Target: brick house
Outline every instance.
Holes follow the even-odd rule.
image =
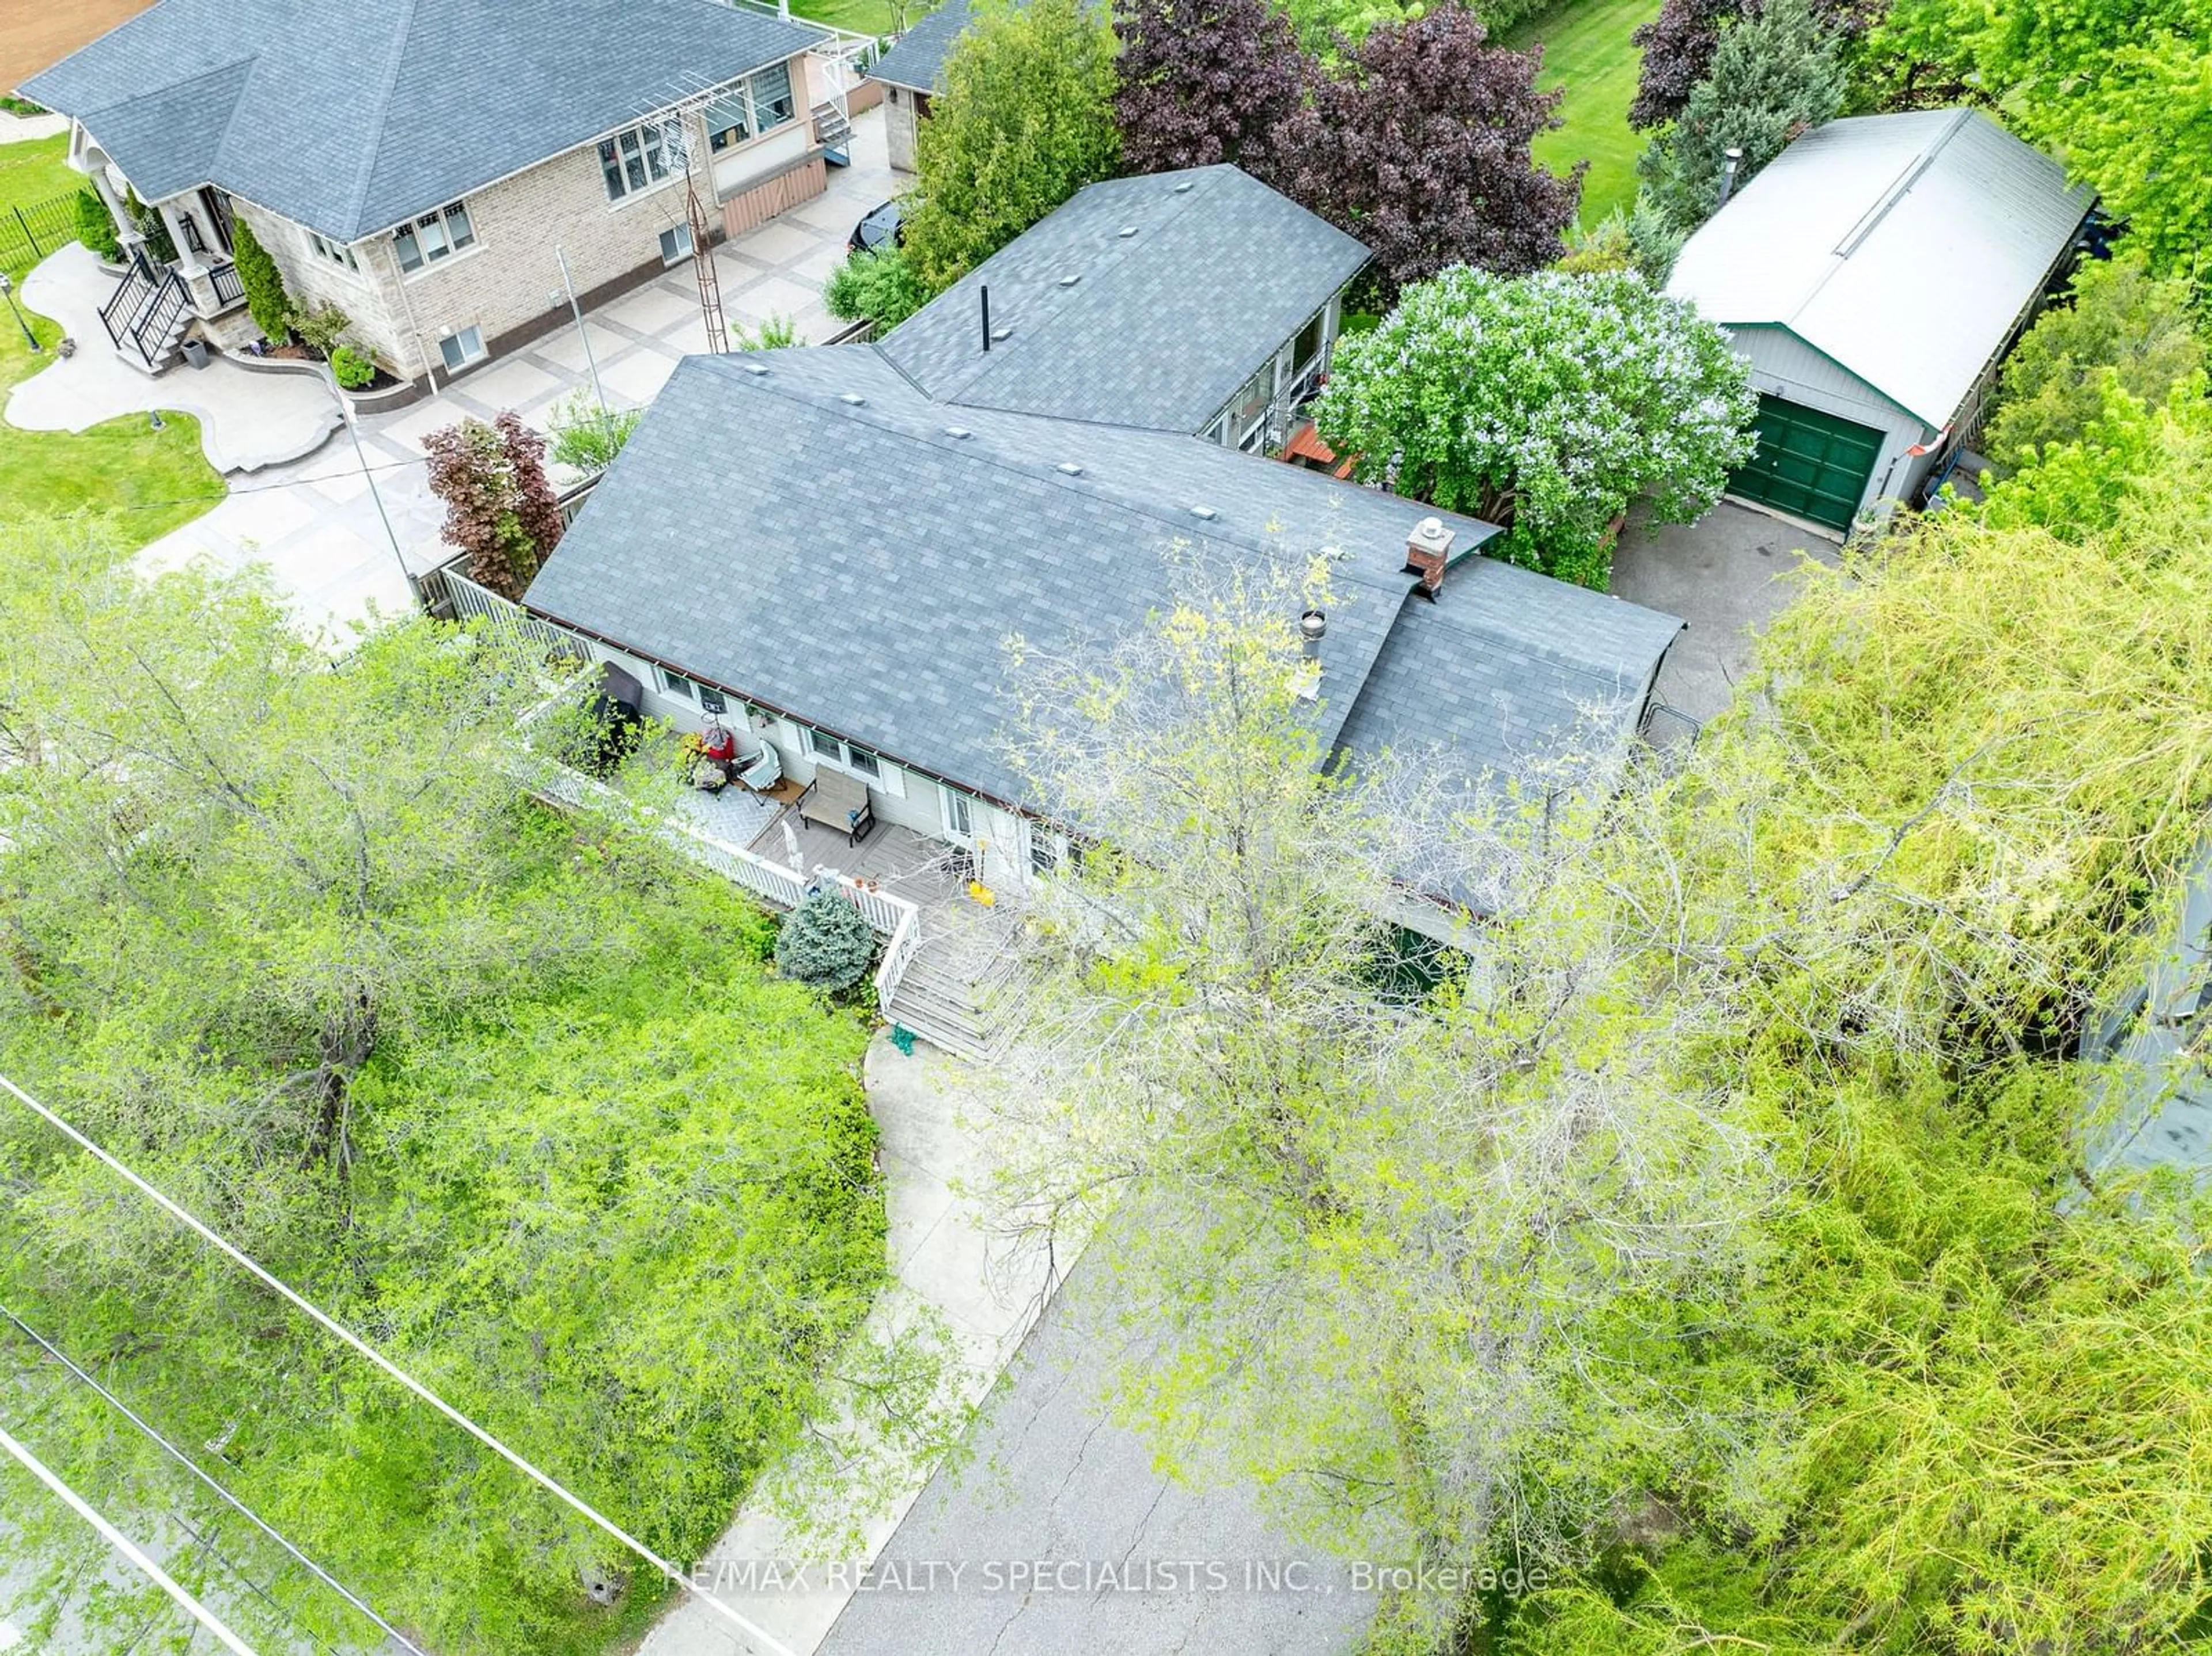
[[[131,195],[157,209],[178,255],[170,270],[139,263],[109,308],[109,331],[125,358],[158,373],[192,325],[229,343],[255,337],[231,254],[234,222],[245,221],[276,263],[296,306],[336,306],[351,319],[350,333],[398,378],[436,383],[553,328],[568,313],[561,258],[577,300],[587,307],[691,256],[693,196],[710,240],[742,231],[824,190],[830,145],[843,133],[844,64],[828,31],[713,0],[534,0],[530,8],[475,0],[159,0],[157,4],[25,84],[24,94],[73,119],[71,160],[106,200],[131,248],[143,243],[125,207]]]

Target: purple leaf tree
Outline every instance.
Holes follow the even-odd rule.
[[[1121,42],[1115,109],[1127,169],[1140,174],[1231,161],[1267,178],[1277,137],[1303,104],[1313,71],[1286,17],[1267,0],[1115,0],[1114,27]]]

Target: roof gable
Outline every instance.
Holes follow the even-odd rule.
[[[1693,301],[1706,318],[1725,325],[1769,324],[1784,326],[1932,428],[1947,424],[2074,237],[2094,197],[2086,185],[2068,185],[2060,163],[2018,140],[1977,111],[1940,110],[1836,120],[1796,141],[1689,240],[1675,263],[1667,291]]]
[[[161,0],[150,9],[25,84],[26,94],[78,119],[144,196],[156,198],[208,181],[343,241],[375,233],[584,143],[653,107],[807,49],[820,31],[711,0],[537,0],[523,13],[507,0]],[[235,77],[209,97],[206,79],[216,70]]]
[[[1130,424],[1182,433],[1197,432],[1367,261],[1362,244],[1236,167],[1226,164],[1091,185],[899,326],[883,343],[884,353],[932,397],[963,405]],[[982,290],[988,288],[992,329],[1010,331],[985,349],[981,325]]]

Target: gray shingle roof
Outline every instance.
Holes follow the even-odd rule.
[[[346,242],[375,233],[596,137],[705,82],[720,82],[801,52],[821,37],[818,30],[707,0],[160,0],[158,3],[24,84],[25,95],[79,119],[143,196],[155,200],[207,182]]]
[[[867,72],[872,79],[926,94],[943,91],[945,64],[954,42],[964,32],[970,19],[970,0],[944,0],[944,3],[914,24]]]
[[[1692,300],[1705,318],[1725,325],[1781,325],[1933,428],[1946,426],[2080,227],[2094,198],[2087,185],[2069,185],[2061,163],[2008,134],[1985,114],[1956,108],[1834,120],[1796,141],[1688,240],[1673,268],[1667,292]]]
[[[1334,744],[1399,631],[1429,636],[1406,670],[1435,676],[1407,691],[1466,710],[1468,724],[1448,732],[1471,768],[1510,767],[1525,727],[1571,706],[1528,688],[1506,719],[1484,695],[1495,676],[1526,686],[1554,655],[1609,682],[1646,681],[1677,624],[1606,597],[1469,555],[1453,567],[1441,605],[1409,598],[1403,548],[1422,507],[1183,435],[939,405],[921,395],[872,348],[844,346],[685,361],[527,594],[538,611],[997,798],[1023,798],[1001,751],[1008,639],[1018,635],[1046,646],[1109,640],[1139,625],[1170,590],[1169,549],[1214,561],[1307,561],[1334,549],[1321,735]],[[1496,532],[1488,525],[1446,515],[1466,553]]]
[[[938,401],[1188,433],[1199,431],[1358,271],[1369,257],[1362,244],[1231,165],[1220,165],[1091,185],[896,329],[882,344],[885,355]],[[988,285],[993,329],[1011,328],[1011,337],[983,351],[979,290]]]
[[[1540,593],[1559,584],[1484,557],[1453,566],[1433,605],[1409,605],[1407,618],[1393,631],[1340,731],[1340,745],[1353,755],[1385,751],[1440,755],[1472,779],[1512,776],[1577,745],[1607,749],[1633,731],[1662,658],[1683,627],[1680,619],[1572,587]]]

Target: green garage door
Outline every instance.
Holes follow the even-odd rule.
[[[1754,456],[1735,473],[1729,487],[1739,495],[1814,522],[1840,529],[1849,527],[1881,450],[1881,432],[1776,397],[1762,396],[1755,424],[1758,445]]]

